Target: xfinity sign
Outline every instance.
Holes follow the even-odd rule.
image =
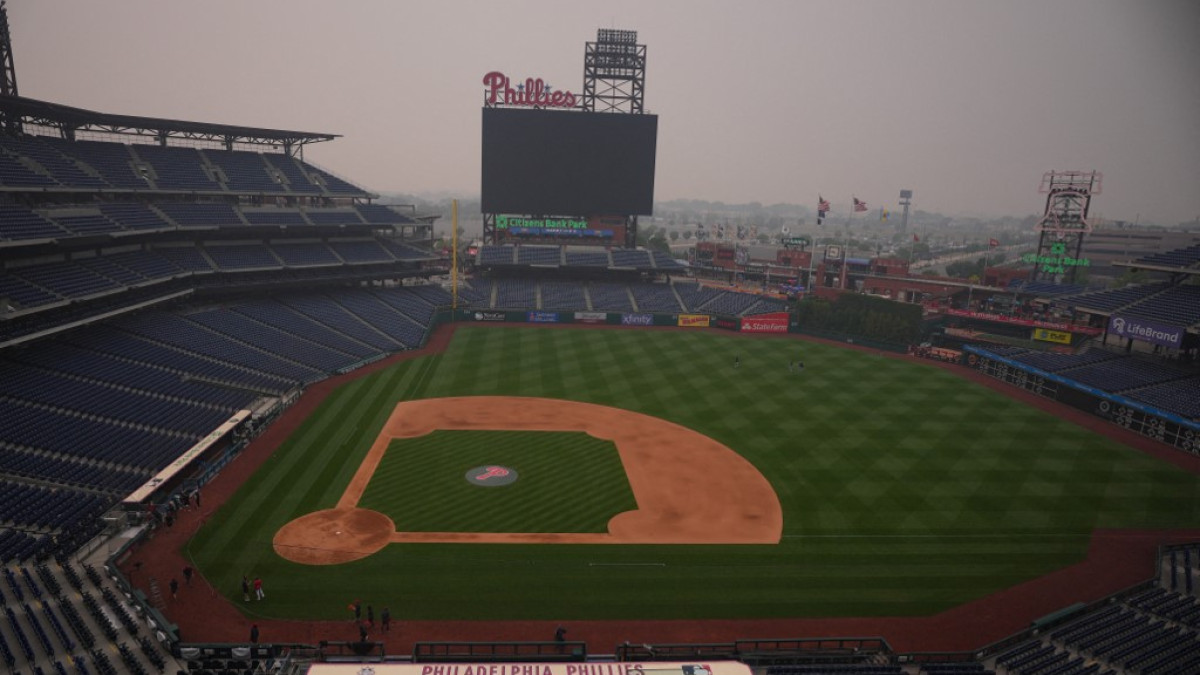
[[[1144,341],[1172,348],[1177,348],[1181,346],[1184,331],[1182,327],[1167,325],[1141,318],[1116,316],[1110,317],[1108,329],[1109,333],[1117,336]]]

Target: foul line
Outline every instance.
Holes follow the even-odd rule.
[[[1052,538],[1073,537],[1088,538],[1093,537],[1092,533],[1066,532],[1062,533],[990,533],[964,534],[784,534],[781,538],[803,538],[830,538],[880,539],[932,538],[936,539],[945,538],[1004,538],[1008,539],[1021,538]]]

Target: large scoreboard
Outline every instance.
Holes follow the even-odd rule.
[[[1200,454],[1200,424],[1156,409],[1148,405],[1090,387],[1050,373],[1046,373],[1017,362],[968,346],[967,364],[987,375],[1039,395],[1071,406],[1107,420],[1121,427],[1192,454]]]
[[[652,214],[658,120],[656,115],[599,113],[568,110],[484,107],[482,121],[482,172],[481,209],[484,213],[532,216],[632,216]]]

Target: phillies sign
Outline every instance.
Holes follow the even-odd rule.
[[[490,105],[497,104],[543,108],[572,108],[576,106],[577,100],[575,95],[568,91],[552,91],[551,87],[540,78],[528,78],[514,89],[509,78],[499,71],[492,71],[484,76],[483,83],[488,89],[485,102]]]

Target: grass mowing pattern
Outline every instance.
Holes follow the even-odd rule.
[[[198,534],[189,547],[197,567],[237,604],[241,574],[262,574],[271,600],[252,609],[279,618],[345,618],[345,605],[353,598],[391,607],[398,617],[428,619],[743,618],[750,617],[915,615],[933,613],[1079,561],[1094,527],[1196,527],[1200,522],[1200,483],[1195,476],[936,368],[820,344],[676,331],[598,331],[461,326],[444,355],[407,362],[342,387]],[[392,545],[365,560],[330,568],[308,567],[281,560],[269,546],[275,530],[296,515],[332,506],[398,400],[451,395],[514,395],[555,397],[612,405],[667,419],[718,439],[753,462],[773,484],[784,509],[784,540],[777,546]],[[662,567],[594,565],[619,562],[662,563]],[[789,373],[787,362],[804,359],[805,372]]]
[[[401,531],[520,532],[606,532],[609,519],[621,512],[638,508],[614,443],[579,432],[547,432],[440,430],[415,439],[393,440],[358,504],[387,514]],[[469,468],[497,464],[517,470],[519,480],[502,487],[485,487],[472,484],[464,477]]]

